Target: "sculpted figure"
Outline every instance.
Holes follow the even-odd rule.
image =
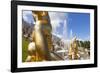
[[[78,59],[79,55],[78,54],[78,47],[76,39],[76,36],[71,42],[68,54],[70,60]]]
[[[33,38],[35,42],[35,44],[36,52],[39,58],[41,58],[41,60],[43,60],[46,61],[44,60],[50,61],[51,60],[50,51],[51,47],[52,49],[52,34],[51,33],[52,29],[50,21],[49,16],[47,11],[33,11],[32,13],[35,21],[34,34],[34,38]]]

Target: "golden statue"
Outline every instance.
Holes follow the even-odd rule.
[[[75,60],[79,58],[78,51],[78,47],[76,38],[75,36],[72,42],[71,40],[70,48],[69,49],[68,56],[70,60],[74,60],[75,58]]]
[[[28,47],[29,54],[31,52],[30,56],[27,57],[26,61],[29,62],[27,61],[31,61],[32,57],[33,59],[34,57],[35,61],[51,61],[51,58],[50,51],[52,48],[52,33],[51,35],[52,27],[50,21],[49,16],[47,11],[32,11],[32,14],[35,21],[35,24],[34,29],[32,35],[33,43],[35,44],[32,44],[36,47],[33,47],[34,49],[29,50],[30,47]],[[29,57],[29,59],[27,58]]]
[[[50,36],[52,36],[51,32],[52,28],[50,22],[49,16],[47,11],[33,11],[33,15],[35,19],[36,23],[34,29],[35,40],[36,50],[37,53],[42,60],[45,60],[50,61],[51,59],[50,52],[50,50],[52,47],[51,48],[52,44],[52,37]]]

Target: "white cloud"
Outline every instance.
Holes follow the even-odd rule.
[[[82,39],[85,41],[90,41],[90,35],[84,35],[86,36]]]
[[[64,28],[67,26],[66,19],[67,21],[67,13],[59,12],[49,12],[49,16],[50,16],[51,23],[53,30],[52,32],[56,34],[59,33],[57,30],[60,26],[61,28],[61,25],[64,24],[63,26],[65,27],[62,27],[64,29],[62,31],[64,32],[61,34],[66,33],[65,30],[66,29],[68,28]],[[63,36],[62,34],[61,36]],[[59,30],[60,30],[60,29],[59,28]]]
[[[33,21],[32,12],[30,11],[23,11],[23,19],[29,23],[31,23]]]
[[[62,38],[62,35],[57,34],[53,33],[52,34],[60,38]]]
[[[56,12],[49,12],[49,14],[51,22],[53,28],[55,28],[59,27],[61,22],[63,22],[66,18],[66,13]]]

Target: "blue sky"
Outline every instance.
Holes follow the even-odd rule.
[[[61,12],[49,12],[49,14],[51,22],[52,28],[53,28],[52,33],[60,37],[60,38],[67,39],[65,38],[70,39],[75,36],[79,39],[84,40],[90,40],[90,14],[88,13],[78,13],[72,12],[74,13],[68,12],[65,13]],[[31,22],[35,23],[34,22],[32,15],[32,12],[30,11],[23,11],[23,19],[29,23],[33,23]]]
[[[23,18],[26,22],[31,23],[35,22],[34,21],[33,19],[32,12],[31,11],[23,10],[22,15],[23,13]]]
[[[72,32],[74,37],[75,34],[78,38],[85,40],[90,40],[90,14],[88,13],[68,13],[68,34],[70,34],[70,29]]]

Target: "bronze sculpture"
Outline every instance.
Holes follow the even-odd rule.
[[[32,38],[35,44],[35,57],[36,61],[51,61],[51,58],[50,51],[52,48],[52,33],[51,35],[52,27],[50,21],[49,16],[47,11],[32,11],[32,14],[35,21],[35,24],[34,29],[32,34]],[[32,54],[31,57],[32,59]]]
[[[69,60],[77,60],[79,58],[78,51],[78,46],[77,41],[75,36],[74,39],[71,41],[69,50],[68,54]]]

